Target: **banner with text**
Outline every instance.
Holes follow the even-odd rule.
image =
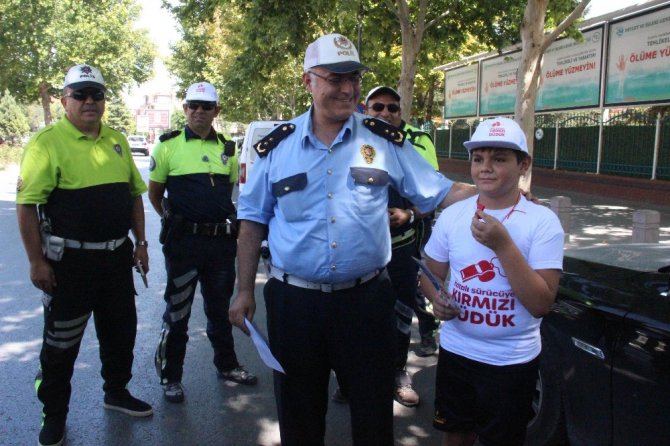
[[[609,39],[605,99],[605,105],[627,104],[651,102],[670,102],[670,83],[668,79],[670,71],[670,7],[609,24]]]
[[[593,107],[599,107],[601,71],[603,48],[603,38],[604,28],[600,27],[593,30],[583,32],[584,42],[578,42],[570,38],[561,39],[555,42],[546,50],[543,59],[540,83],[536,99],[536,111]]]
[[[479,66],[477,62],[467,66],[458,68],[445,72],[445,106],[444,117],[448,119],[452,118],[474,116],[477,114],[477,84],[478,72]]]
[[[480,62],[481,67],[480,74],[479,115],[490,115],[513,114],[514,110],[516,95],[516,74],[522,53],[518,51],[506,55],[484,60]]]

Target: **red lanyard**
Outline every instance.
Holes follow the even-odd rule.
[[[518,197],[516,202],[512,208],[500,221],[503,222],[510,218],[511,214],[516,211],[517,211],[516,208],[520,201],[521,197],[521,193],[519,191]],[[477,209],[483,211],[484,211],[485,207],[484,205],[479,202],[479,198],[478,196],[477,203]],[[525,213],[525,211],[518,210],[520,211],[517,212],[520,212]]]

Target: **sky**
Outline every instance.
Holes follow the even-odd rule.
[[[155,64],[155,77],[142,85],[132,89],[130,95],[126,98],[126,102],[131,109],[137,108],[142,102],[143,95],[171,90],[175,84],[175,80],[171,79],[162,61],[161,57],[168,56],[170,52],[169,45],[179,40],[179,34],[176,23],[171,14],[161,7],[162,0],[144,0],[139,2],[143,10],[137,23],[138,27],[148,29],[150,37],[157,46],[160,55]],[[593,17],[640,3],[644,3],[644,0],[592,0],[586,18]]]

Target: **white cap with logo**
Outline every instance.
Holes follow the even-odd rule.
[[[377,86],[370,90],[367,95],[365,99],[365,104],[371,99],[379,95],[384,94],[388,94],[398,101],[402,100],[399,94],[395,89],[387,86]]]
[[[491,118],[480,123],[469,141],[463,143],[466,148],[469,152],[478,148],[505,148],[520,151],[528,154],[527,140],[524,133],[518,124],[512,119],[501,117]]]
[[[358,52],[356,48],[351,41],[341,34],[329,34],[320,37],[309,45],[305,53],[304,64],[304,73],[315,67],[321,67],[333,73],[347,73],[364,70],[369,70],[366,66],[360,63]]]
[[[187,102],[191,101],[195,101],[214,102],[218,104],[218,95],[214,86],[207,82],[198,82],[189,86],[186,93],[185,100]]]
[[[67,73],[64,80],[63,88],[68,87],[74,90],[79,90],[85,88],[95,88],[101,90],[106,90],[104,79],[100,71],[96,68],[87,64],[79,64],[70,68]]]

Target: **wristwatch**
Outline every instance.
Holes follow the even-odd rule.
[[[410,214],[409,224],[413,224],[415,220],[415,214],[413,210],[412,209],[408,209],[408,210]]]
[[[148,247],[148,242],[145,240],[139,240],[137,241],[136,242],[136,246],[141,246]]]

